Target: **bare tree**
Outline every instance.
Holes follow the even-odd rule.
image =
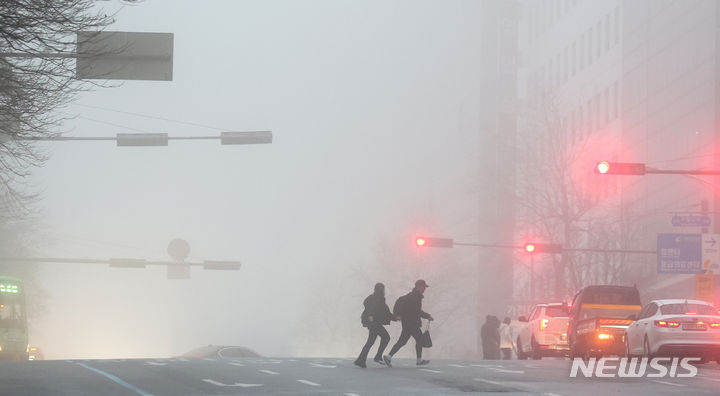
[[[46,157],[33,144],[32,139],[51,137],[58,135],[62,122],[69,117],[56,112],[75,98],[77,93],[89,88],[93,84],[75,79],[75,58],[76,34],[80,31],[100,31],[115,21],[112,15],[108,15],[100,8],[96,8],[96,0],[5,0],[0,3],[0,198],[3,202],[1,217],[16,217],[26,214],[27,202],[34,195],[23,192],[22,183],[33,167],[41,165]]]
[[[542,104],[527,110],[527,124],[520,128],[519,142],[522,161],[518,166],[518,180],[519,228],[526,230],[526,237],[542,241],[562,244],[566,249],[573,249],[590,247],[608,250],[631,249],[633,243],[638,241],[640,233],[622,206],[617,194],[617,179],[592,175],[592,154],[594,141],[590,132],[580,133],[583,129],[576,125],[570,125],[563,116],[562,105],[555,95],[548,94]],[[538,287],[544,297],[559,300],[572,295],[577,290],[585,285],[595,283],[616,283],[622,280],[631,280],[640,275],[627,263],[634,259],[625,253],[583,252],[566,251],[560,255],[538,255],[536,268],[540,269]]]

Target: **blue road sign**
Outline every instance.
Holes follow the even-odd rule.
[[[676,214],[672,216],[671,222],[673,226],[678,227],[709,227],[711,224],[711,219],[709,215],[697,214]]]
[[[701,234],[658,234],[657,241],[657,257],[658,273],[675,274],[696,274],[703,273],[702,262],[702,238]]]

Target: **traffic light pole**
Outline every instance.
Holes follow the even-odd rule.
[[[535,300],[535,281],[534,260],[534,254],[530,254],[530,299],[534,304]]]

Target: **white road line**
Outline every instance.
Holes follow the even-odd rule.
[[[190,360],[183,358],[178,358],[179,361],[186,362]]]
[[[257,371],[259,371],[259,372],[271,375],[278,375],[279,373],[270,370],[266,370],[262,369]]]
[[[235,362],[230,362],[227,364],[240,367],[244,367],[245,365],[241,363]]]
[[[216,361],[216,359],[206,358],[205,358],[202,360],[209,361]]]
[[[672,386],[681,387],[686,387],[687,385],[676,383],[668,382],[666,381],[656,380],[651,381],[653,382],[668,385]]]
[[[490,368],[496,372],[507,373],[524,374],[526,372],[523,370],[512,370],[497,368]]]
[[[160,366],[164,366],[168,364],[164,362],[158,362],[151,361],[144,363],[147,365]]]
[[[442,371],[435,370],[423,368],[421,368],[417,370],[428,372],[435,373],[442,373]]]
[[[448,366],[460,368],[464,368],[465,366],[457,364],[448,364]]]
[[[132,385],[113,375],[100,370],[90,366],[83,363],[76,363],[76,364],[89,370],[97,373],[128,389],[129,389],[143,396],[152,396],[152,394],[146,392]]]
[[[712,381],[719,382],[720,382],[720,379],[716,378],[712,378],[701,376],[703,377],[699,377],[701,378]]]
[[[476,364],[472,364],[473,367],[488,368],[498,367],[502,367],[503,366],[497,365],[492,365]]]
[[[306,380],[299,379],[296,381],[310,386],[321,386],[320,384]]]
[[[343,396],[360,396],[359,394],[355,393],[344,393]]]
[[[290,359],[287,361],[292,362],[296,362],[296,360],[294,359]]]
[[[258,387],[263,386],[263,384],[248,384],[242,383],[228,384],[224,384],[220,382],[210,379],[203,379],[203,381],[217,386],[224,387],[243,387],[241,388]]]
[[[495,385],[502,386],[507,386],[499,382],[495,381],[478,378],[474,378],[475,381],[483,382]]]
[[[335,368],[338,366],[334,365],[327,365],[315,363],[311,363],[309,364],[313,367],[322,368]]]
[[[547,392],[542,394],[544,396],[562,396],[562,395],[555,393],[551,393]]]

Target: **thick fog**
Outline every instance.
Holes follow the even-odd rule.
[[[477,241],[479,227],[477,213],[485,186],[480,184],[480,29],[481,1],[185,1],[155,0],[121,9],[109,30],[175,33],[173,82],[130,81],[82,93],[63,111],[73,117],[63,125],[67,136],[113,136],[117,133],[161,132],[176,136],[218,135],[220,131],[273,130],[272,145],[221,146],[218,141],[171,141],[169,147],[116,147],[112,141],[43,143],[49,159],[29,182],[43,194],[35,222],[38,236],[33,254],[48,257],[169,259],[165,248],[172,238],[184,238],[191,244],[190,260],[241,260],[240,271],[193,271],[190,280],[167,280],[165,268],[125,269],[86,264],[43,264],[38,275],[43,292],[31,303],[31,343],[44,349],[47,358],[174,356],[204,344],[245,345],[264,355],[349,356],[357,353],[366,335],[359,323],[363,300],[376,282],[386,282],[389,305],[422,277],[430,284],[423,304],[435,317],[436,355],[471,355],[475,353],[478,250],[471,248],[419,250],[412,245],[414,235],[425,234]],[[390,331],[397,337],[399,324]]]

